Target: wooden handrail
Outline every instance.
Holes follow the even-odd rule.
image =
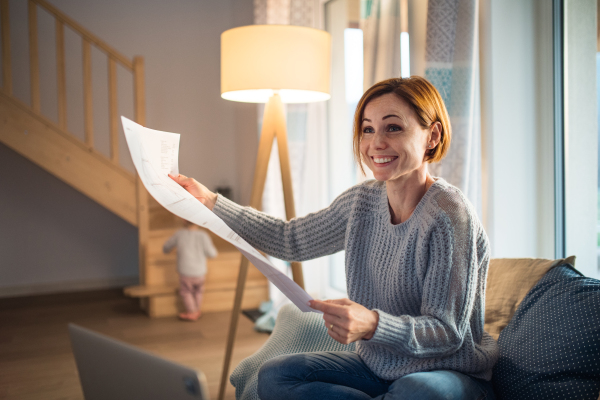
[[[129,70],[133,71],[133,62],[117,51],[86,29],[52,5],[44,0],[28,0],[31,2],[37,3],[56,18],[81,35],[86,40],[92,43],[107,54],[109,56],[113,58]]]

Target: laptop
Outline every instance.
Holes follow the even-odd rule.
[[[157,399],[180,400],[209,400],[206,379],[203,373],[182,365],[167,360],[127,344],[74,324],[69,324],[68,328],[85,400],[150,400]]]

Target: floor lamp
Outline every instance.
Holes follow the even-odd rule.
[[[327,32],[311,28],[287,25],[253,25],[235,28],[224,32],[221,37],[221,97],[227,100],[254,103],[266,103],[255,169],[250,204],[253,208],[260,209],[270,155],[274,139],[277,139],[283,187],[286,215],[288,220],[295,217],[295,212],[284,108],[282,103],[304,103],[328,100],[329,96],[331,38]],[[223,400],[237,328],[248,267],[248,259],[242,257],[228,336],[225,358],[218,399]],[[293,261],[292,268],[293,280],[304,288],[301,264]]]

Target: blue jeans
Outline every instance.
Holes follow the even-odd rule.
[[[368,368],[355,352],[314,352],[280,356],[268,361],[261,367],[258,377],[258,394],[261,400],[293,400],[297,399],[308,400],[326,399],[361,400],[371,399],[386,400],[409,400],[457,399],[466,400],[495,399],[491,383],[454,371],[437,371],[413,373],[394,381],[380,379]]]

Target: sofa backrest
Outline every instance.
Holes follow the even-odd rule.
[[[526,295],[547,272],[558,265],[569,264],[574,267],[575,255],[564,259],[552,260],[548,259],[526,258],[500,258],[490,260],[486,291],[485,316],[485,330],[497,340],[501,332],[508,324],[519,306]]]

